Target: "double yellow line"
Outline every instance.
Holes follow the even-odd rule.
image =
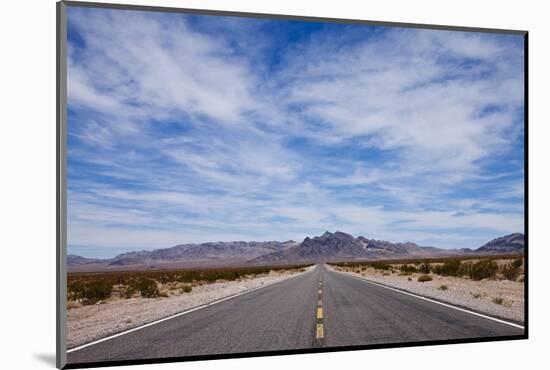
[[[319,281],[318,298],[318,302],[316,314],[316,339],[321,341],[324,337],[323,313],[323,285],[322,278],[320,275]]]

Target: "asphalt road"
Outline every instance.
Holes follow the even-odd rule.
[[[103,361],[127,360],[267,351],[391,343],[522,335],[522,329],[414,297],[363,281],[319,265],[310,271],[276,284],[259,289],[199,310],[68,353],[68,364]]]

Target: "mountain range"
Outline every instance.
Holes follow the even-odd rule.
[[[281,264],[351,260],[369,260],[416,257],[433,257],[474,254],[497,254],[524,253],[525,237],[519,232],[494,239],[476,249],[448,249],[420,246],[412,242],[396,243],[366,238],[362,236],[356,237],[339,231],[332,233],[327,231],[322,235],[311,238],[307,237],[300,243],[293,241],[280,242],[276,241],[260,242],[237,241],[233,242],[214,242],[199,244],[183,244],[169,248],[146,251],[132,252],[121,254],[111,259],[92,259],[74,255],[67,255],[67,264],[70,271],[85,271],[111,269],[160,268],[200,266],[217,266],[241,264]]]

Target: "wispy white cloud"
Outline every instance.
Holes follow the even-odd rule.
[[[409,31],[405,32],[393,32],[372,42],[344,47],[325,42],[301,60],[299,80],[290,86],[290,102],[304,106],[304,118],[321,122],[321,129],[327,137],[344,140],[353,137],[363,137],[365,146],[386,150],[399,149],[403,152],[402,158],[404,166],[450,172],[467,172],[476,170],[476,162],[486,157],[508,142],[507,131],[518,117],[517,110],[521,108],[522,101],[516,93],[510,95],[509,91],[521,91],[523,87],[521,76],[521,53],[514,55],[515,73],[508,75],[508,68],[501,68],[497,61],[503,55],[505,47],[479,37],[469,37],[467,42],[456,34],[437,31]],[[476,61],[472,67],[465,70],[454,62],[440,61],[453,53],[463,52],[473,45]],[[476,69],[482,70],[490,66],[490,74],[482,79]],[[493,112],[481,114],[492,105],[499,108]],[[481,49],[485,50],[476,55],[475,50]],[[503,84],[510,88],[502,91]]]
[[[523,230],[522,114],[523,102],[523,49],[518,41],[506,36],[440,31],[387,29],[370,35],[362,27],[341,26],[340,33],[322,29],[296,42],[282,41],[262,21],[225,19],[218,23],[181,15],[70,8],[69,19],[69,245],[154,248],[210,240],[273,240],[298,239],[330,229],[397,241],[408,240],[445,247],[471,247],[508,232]]]
[[[140,117],[148,118],[163,117],[175,113],[208,117],[224,122],[239,121],[254,102],[251,93],[254,76],[250,74],[246,62],[233,55],[221,38],[208,37],[192,30],[181,17],[155,17],[128,11],[109,11],[83,12],[71,10],[70,21],[74,28],[85,40],[85,47],[77,50],[69,43],[69,103],[83,106],[105,113],[114,113],[118,117],[126,115],[136,119]]]

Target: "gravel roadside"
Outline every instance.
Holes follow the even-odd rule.
[[[371,267],[358,273],[352,269],[335,266],[330,266],[329,268],[376,282],[449,303],[472,309],[479,312],[498,317],[515,321],[520,323],[524,321],[524,283],[506,280],[494,280],[486,279],[479,281],[474,281],[466,278],[454,277],[448,277],[432,274],[433,281],[419,282],[418,277],[423,274],[415,273],[409,276],[401,276],[397,273],[391,274],[378,271]]]

